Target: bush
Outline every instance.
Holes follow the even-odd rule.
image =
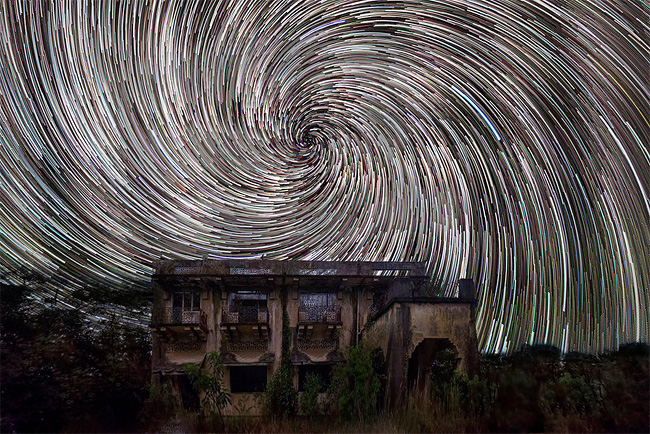
[[[298,394],[293,384],[294,370],[291,364],[290,354],[291,348],[291,331],[289,323],[288,315],[285,308],[283,312],[282,335],[282,353],[279,367],[270,380],[267,385],[264,404],[265,412],[271,419],[291,417],[295,416],[298,402]]]
[[[293,370],[290,366],[280,366],[272,377],[267,386],[265,404],[265,412],[271,419],[291,417],[295,416],[297,405],[297,392],[293,385],[293,379],[294,375]]]
[[[442,397],[448,394],[449,388],[455,372],[457,364],[457,358],[452,349],[445,349],[438,352],[435,357],[431,367],[431,390],[434,395]]]
[[[173,415],[178,407],[177,401],[168,384],[159,385],[153,384],[150,387],[149,397],[144,402],[142,410],[140,414],[140,420],[146,428],[154,426],[164,421]]]
[[[475,375],[471,380],[466,373],[455,371],[444,389],[440,390],[440,395],[434,395],[443,406],[446,411],[453,414],[460,414],[473,417],[482,416],[489,412],[491,408],[491,400],[488,385],[486,381]]]
[[[377,402],[380,386],[380,382],[373,368],[373,360],[372,353],[362,346],[358,346],[351,349],[347,361],[335,367],[332,373],[332,382],[328,391],[328,399],[343,419],[348,420],[357,419],[361,422],[372,420],[377,414]]]
[[[534,373],[520,368],[516,368],[502,373],[499,379],[497,399],[496,398],[494,415],[496,419],[498,431],[529,431],[539,432],[544,431],[542,414],[539,406],[538,389],[538,383]]]
[[[185,365],[185,370],[194,389],[205,394],[201,404],[202,413],[206,411],[210,416],[217,415],[219,423],[223,425],[223,409],[232,402],[229,391],[225,389],[223,380],[225,368],[222,361],[221,356],[218,352],[213,351],[208,354],[207,358],[208,370],[201,369],[198,365],[192,364]]]
[[[316,415],[320,413],[320,410],[318,400],[318,395],[323,385],[322,381],[318,375],[311,373],[307,373],[305,380],[305,389],[300,398],[300,411],[301,415],[308,416]]]

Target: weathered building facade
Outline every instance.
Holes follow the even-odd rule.
[[[434,298],[425,296],[424,285],[428,280],[423,263],[376,262],[275,261],[261,260],[158,261],[153,279],[154,305],[151,326],[153,333],[153,381],[170,384],[185,406],[193,407],[199,404],[182,367],[188,363],[202,364],[208,351],[220,351],[226,364],[225,382],[232,395],[234,407],[243,399],[250,400],[251,393],[264,391],[268,380],[279,364],[282,341],[282,314],[286,310],[292,337],[291,361],[295,367],[294,384],[301,391],[306,373],[315,372],[326,378],[334,364],[345,360],[348,349],[362,341],[381,350],[386,362],[387,396],[393,402],[403,396],[408,388],[425,380],[436,351],[451,347],[459,357],[459,368],[471,373],[476,367],[478,359],[474,317],[476,299],[471,285],[462,285],[458,298]]]

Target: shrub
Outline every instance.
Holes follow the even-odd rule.
[[[311,373],[307,373],[305,380],[305,389],[300,398],[300,412],[302,415],[309,416],[319,414],[320,410],[318,400],[318,395],[323,385],[321,379],[318,375]]]
[[[271,419],[291,417],[295,416],[298,402],[298,396],[293,384],[294,371],[292,366],[290,357],[291,345],[291,331],[289,323],[288,315],[285,308],[283,311],[282,336],[282,353],[279,367],[270,380],[267,385],[264,404],[265,412]]]
[[[283,366],[279,367],[272,377],[267,386],[265,404],[265,412],[271,419],[291,417],[295,416],[297,404],[297,392],[293,385],[293,380],[294,374],[291,366]]]
[[[140,419],[147,429],[161,422],[163,422],[174,414],[178,406],[176,398],[173,394],[168,384],[157,385],[153,383],[150,387],[149,397],[144,402],[142,410],[140,414]]]
[[[209,415],[217,415],[220,423],[223,425],[223,409],[232,402],[229,391],[225,389],[223,380],[225,367],[224,367],[221,356],[218,352],[213,351],[209,353],[207,358],[208,370],[204,370],[195,364],[189,364],[185,365],[185,370],[194,389],[205,394],[201,404],[201,409],[203,413],[207,410]]]
[[[435,357],[431,367],[431,390],[434,396],[437,396],[441,398],[448,394],[451,381],[454,377],[454,373],[456,369],[457,362],[457,358],[452,349],[445,349],[438,352]]]
[[[377,412],[377,402],[380,386],[380,382],[373,368],[373,360],[372,353],[362,346],[358,346],[351,349],[347,361],[335,367],[332,373],[332,382],[328,391],[328,399],[339,412],[342,418],[348,420],[357,419],[361,422],[373,419]]]

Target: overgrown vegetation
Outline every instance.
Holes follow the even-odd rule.
[[[434,395],[442,397],[446,394],[453,379],[457,364],[457,358],[454,352],[450,349],[445,349],[437,353],[430,369],[431,371],[431,391]]]
[[[143,407],[140,413],[141,417],[142,427],[157,428],[161,425],[166,422],[170,415],[175,414],[180,408],[178,401],[168,384],[157,385],[152,383],[149,390],[149,397],[143,402]]]
[[[293,382],[294,374],[294,370],[291,361],[291,344],[292,332],[289,323],[288,313],[283,308],[282,327],[282,350],[279,367],[269,381],[267,385],[267,389],[265,394],[264,411],[267,417],[271,419],[285,419],[296,415],[298,402],[298,394]]]
[[[323,387],[323,383],[321,379],[318,375],[311,373],[307,373],[305,380],[305,388],[300,398],[299,406],[300,408],[300,414],[303,416],[313,416],[321,413],[320,406],[318,400],[318,395]]]
[[[91,321],[77,309],[64,308],[39,302],[32,297],[34,281],[20,285],[0,284],[0,309],[1,313],[0,346],[2,367],[0,371],[1,397],[0,432],[115,431],[133,431],[140,428],[139,413],[148,394],[151,375],[150,352],[151,347],[148,330],[125,325],[114,316],[100,321]]]
[[[483,356],[481,360],[481,375],[470,379],[464,374],[453,370],[456,362],[442,351],[432,366],[432,383],[429,392],[412,394],[403,408],[393,413],[392,422],[407,431],[518,432],[646,432],[650,429],[649,364],[648,344],[623,344],[618,351],[598,356],[573,353],[562,356],[558,348],[550,346],[526,346],[514,354],[505,356]],[[453,375],[443,379],[452,370]]]
[[[373,367],[373,361],[372,352],[362,346],[358,346],[351,349],[346,362],[335,367],[332,373],[332,379],[330,387],[327,392],[331,410],[337,414],[342,419],[348,421],[354,420],[361,423],[372,420],[377,414],[377,403],[380,386],[380,381]]]
[[[211,353],[207,359],[207,369],[187,368],[193,383],[203,394],[203,413],[216,415],[219,424],[201,423],[201,418],[189,417],[168,385],[151,385],[151,346],[147,329],[127,325],[114,315],[100,321],[91,321],[78,309],[63,308],[34,299],[33,294],[40,281],[26,275],[20,285],[3,284],[0,288],[0,346],[1,432],[138,432],[174,429],[185,431],[306,432],[332,431],[421,432],[650,432],[650,357],[647,343],[624,344],[616,351],[601,355],[563,354],[553,346],[526,346],[511,355],[483,355],[479,375],[471,379],[456,370],[456,356],[450,351],[440,351],[431,367],[431,384],[424,390],[412,390],[402,408],[381,411],[383,383],[381,357],[363,347],[351,348],[346,362],[334,368],[324,406],[318,400],[321,387],[317,376],[308,376],[300,400],[300,417],[296,418],[298,394],[294,386],[294,370],[290,362],[292,333],[285,311],[283,315],[282,348],[280,364],[263,397],[268,417],[245,418],[253,403],[241,399],[234,411],[237,416],[220,417],[228,400],[223,383],[223,366],[217,353]],[[128,305],[129,297],[105,296],[95,305],[92,293],[100,288],[90,288],[82,301],[85,312],[100,312],[109,298],[111,306],[124,306],[125,311],[143,308]]]
[[[193,387],[198,393],[203,394],[200,409],[202,416],[206,416],[209,420],[209,424],[213,430],[223,428],[223,412],[226,407],[232,403],[229,391],[225,388],[224,381],[224,372],[225,368],[221,356],[218,352],[213,351],[208,354],[206,361],[207,369],[203,369],[199,366],[195,364],[189,364],[185,365],[185,370]]]

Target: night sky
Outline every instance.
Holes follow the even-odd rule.
[[[169,3],[141,1],[51,2],[0,1],[0,262],[7,267],[25,266],[49,276],[63,276],[69,292],[90,280],[113,285],[150,281],[153,259],[239,258],[426,261],[441,295],[453,295],[459,278],[474,278],[479,291],[478,328],[480,349],[491,352],[513,350],[525,343],[550,343],[565,350],[602,351],[629,341],[649,341],[650,303],[650,6],[642,1],[356,1],[176,1]]]

